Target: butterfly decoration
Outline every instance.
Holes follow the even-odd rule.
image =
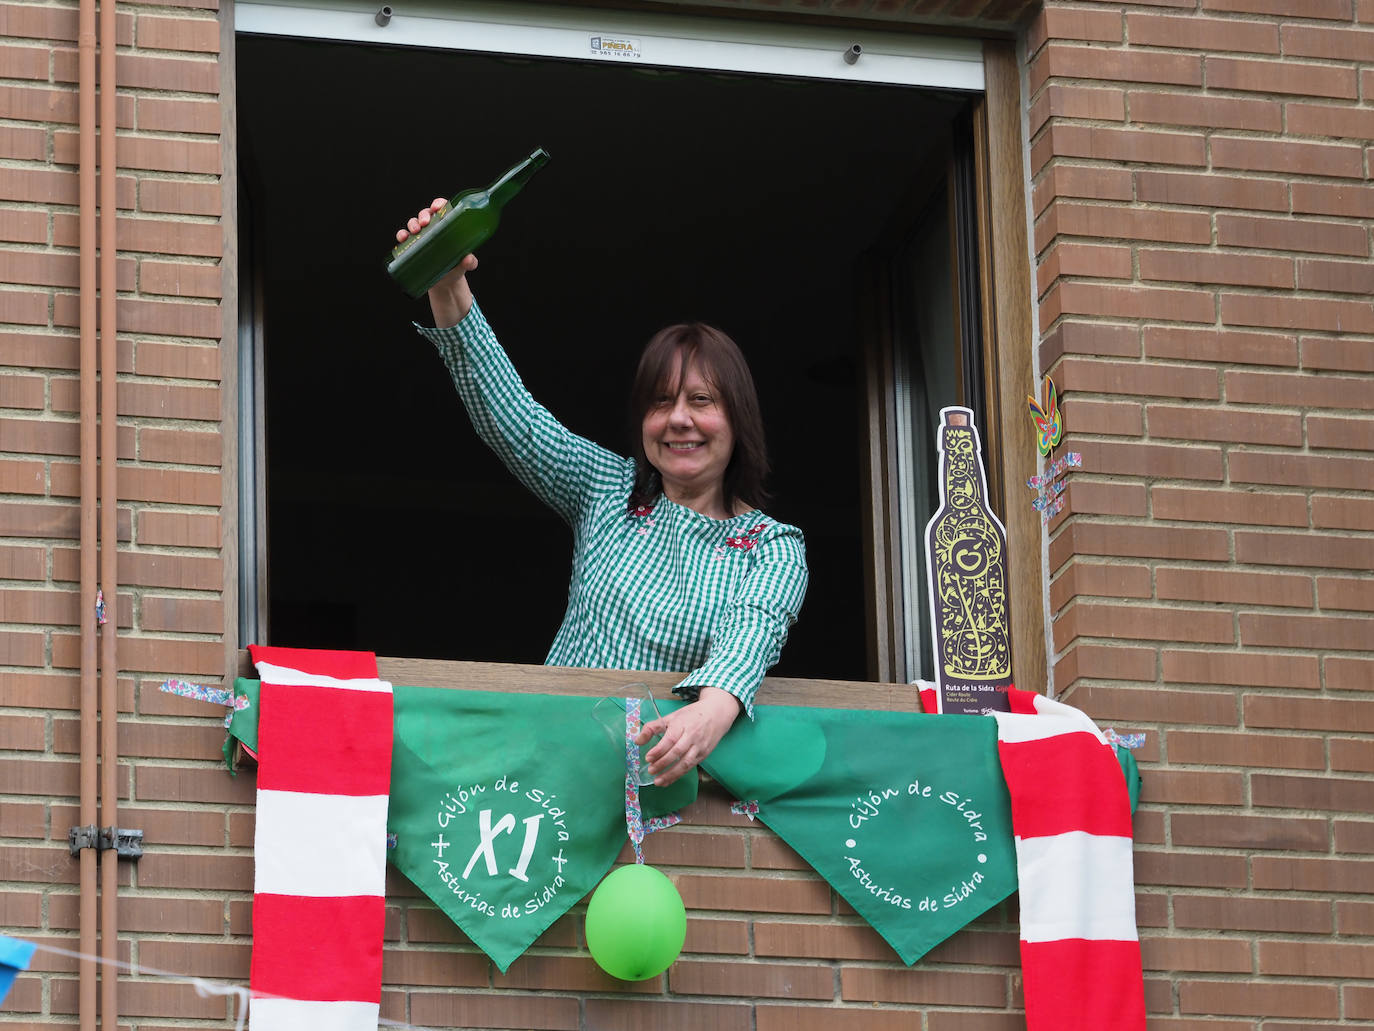
[[[1056,388],[1051,379],[1047,376],[1044,383],[1044,405],[1032,395],[1027,395],[1027,399],[1033,421],[1037,431],[1037,447],[1041,456],[1048,457],[1052,449],[1061,442],[1063,431],[1063,418],[1057,402]]]

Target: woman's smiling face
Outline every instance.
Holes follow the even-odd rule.
[[[673,501],[685,496],[699,498],[723,490],[724,475],[733,453],[734,437],[729,418],[716,390],[694,361],[689,361],[682,373],[680,382],[670,382],[649,407],[642,422],[642,442],[646,458],[660,473],[665,494]]]

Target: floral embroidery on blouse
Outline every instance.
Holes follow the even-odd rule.
[[[758,537],[767,525],[762,523],[734,537],[727,537],[725,542],[726,546],[744,551],[752,549],[758,542]]]
[[[636,527],[636,534],[645,538],[656,522],[652,514],[654,509],[654,505],[641,505],[630,509],[628,513],[630,517],[642,519],[642,524]]]

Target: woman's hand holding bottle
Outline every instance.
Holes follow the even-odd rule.
[[[467,315],[473,303],[473,296],[465,274],[477,268],[478,260],[474,255],[468,254],[429,290],[428,294],[432,312],[437,327],[448,327],[456,325]],[[427,207],[422,209],[408,221],[406,228],[397,231],[396,240],[400,244],[413,235],[421,233],[447,203],[445,198],[437,198]]]

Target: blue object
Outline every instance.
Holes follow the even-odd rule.
[[[28,969],[30,960],[36,948],[36,944],[0,935],[0,1003],[6,997],[18,972]]]

